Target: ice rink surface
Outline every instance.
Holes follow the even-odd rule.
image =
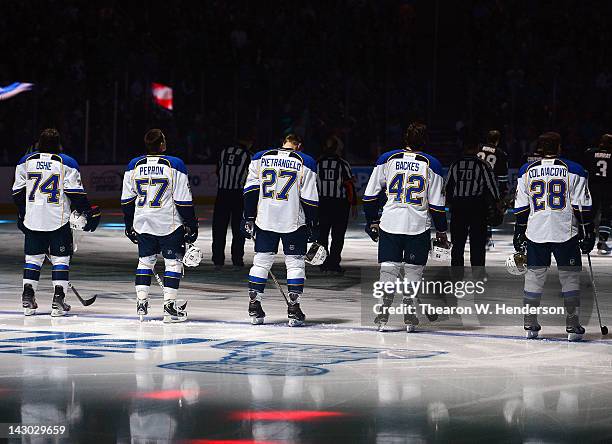
[[[162,323],[161,291],[153,285],[151,314],[143,324],[136,319],[133,275],[137,261],[136,247],[125,238],[118,214],[106,214],[98,232],[81,236],[71,267],[71,280],[85,298],[98,293],[96,303],[85,308],[70,294],[71,313],[62,319],[49,317],[52,294],[49,264],[45,264],[38,293],[39,315],[25,318],[20,309],[23,237],[10,219],[0,225],[0,267],[3,278],[0,284],[0,423],[66,425],[70,435],[61,442],[113,443],[282,443],[547,442],[612,442],[612,339],[603,338],[592,316],[583,343],[567,343],[563,326],[543,326],[542,340],[525,341],[522,325],[494,327],[471,325],[462,328],[422,322],[419,333],[409,334],[399,329],[381,333],[361,322],[361,268],[376,264],[376,245],[364,234],[361,222],[352,222],[343,254],[344,276],[328,276],[309,266],[302,307],[308,318],[305,328],[287,328],[285,303],[269,281],[264,302],[266,326],[250,326],[247,314],[246,268],[215,271],[210,261],[210,208],[200,208],[201,236],[197,243],[205,253],[205,264],[187,271],[178,297],[188,299],[189,322],[169,325]],[[487,256],[490,264],[500,266],[512,249],[509,224],[495,235],[496,249]],[[612,322],[611,288],[598,288],[604,322]],[[612,275],[612,258],[593,256],[596,277]],[[15,437],[8,442],[58,442],[50,438]],[[273,270],[284,280],[284,265],[280,256]],[[247,240],[247,265],[252,259],[252,245]],[[509,275],[496,275],[496,279],[520,280]]]

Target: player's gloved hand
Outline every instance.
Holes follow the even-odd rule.
[[[184,230],[185,230],[184,239],[186,243],[192,244],[197,240],[198,236],[198,227],[197,223],[194,225],[185,225]]]
[[[243,235],[248,239],[252,239],[253,237],[255,225],[253,220],[245,219],[244,218],[241,222],[240,229]]]
[[[378,242],[379,236],[379,223],[377,222],[373,222],[371,223],[367,223],[365,229],[365,231],[370,237],[374,242]]]
[[[138,239],[137,234],[133,228],[134,227],[126,227],[125,231],[125,235],[135,244],[138,244]]]
[[[450,243],[448,240],[447,233],[445,232],[436,232],[436,241],[439,245],[444,247],[445,248],[450,248]]]
[[[85,213],[87,221],[83,231],[94,232],[97,228],[101,219],[101,212],[99,206],[93,205],[89,211]]]
[[[310,221],[306,223],[307,237],[307,242],[310,242],[309,243],[318,241],[319,233],[319,226],[318,221]]]
[[[593,249],[595,245],[596,240],[595,235],[594,228],[593,224],[589,224],[581,226],[579,244],[582,253],[586,254],[590,253]]]
[[[525,232],[526,232],[526,225],[521,225],[515,224],[514,234],[513,239],[513,244],[516,251],[524,251],[525,247],[525,244],[527,240]]]

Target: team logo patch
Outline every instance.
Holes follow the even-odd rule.
[[[324,366],[370,359],[397,359],[401,360],[431,358],[447,353],[442,351],[414,350],[402,349],[396,350],[362,347],[284,343],[231,340],[219,343],[212,344],[211,348],[228,351],[228,354],[216,361],[187,361],[164,364],[159,366],[166,369],[212,373],[284,376],[316,376],[328,373],[329,369]]]

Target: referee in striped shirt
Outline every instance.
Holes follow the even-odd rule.
[[[469,135],[464,139],[464,154],[462,158],[452,164],[449,170],[445,186],[447,206],[449,204],[451,218],[450,229],[452,245],[451,258],[451,266],[464,267],[464,251],[468,234],[470,239],[470,261],[472,267],[480,267],[484,270],[486,252],[487,220],[489,206],[498,202],[500,198],[499,192],[494,173],[488,163],[477,156],[478,150],[478,143],[476,138]],[[474,270],[478,273],[478,268]]]
[[[231,219],[232,235],[231,254],[233,266],[244,267],[243,259],[245,239],[240,230],[240,223],[242,219],[243,207],[243,189],[246,179],[251,158],[251,152],[254,142],[254,136],[245,136],[238,140],[236,145],[223,149],[220,154],[217,165],[218,187],[217,195],[214,209],[212,227],[213,234],[212,251],[212,260],[217,270],[224,266],[227,229]]]
[[[327,259],[320,267],[322,271],[341,274],[344,270],[340,266],[341,257],[351,205],[355,211],[356,197],[354,186],[354,178],[349,163],[341,157],[343,145],[339,137],[333,136],[327,139],[322,154],[317,163],[317,168],[319,191],[319,213],[320,233],[319,240],[321,244],[327,248],[331,231],[331,245]]]

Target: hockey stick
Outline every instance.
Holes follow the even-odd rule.
[[[68,288],[72,290],[72,291],[79,301],[83,306],[89,306],[93,304],[96,300],[97,298],[97,294],[88,299],[86,299],[82,298],[78,291],[72,284],[69,280],[68,283]],[[46,258],[52,263],[51,259],[49,255],[50,254],[45,254]]]
[[[269,273],[273,280],[273,281],[278,289],[282,295],[287,305],[288,306],[289,306],[289,302],[284,292],[284,291],[274,275],[270,269]]]
[[[587,256],[589,268],[591,282],[593,290],[594,299],[596,306],[596,310],[598,317],[599,325],[601,330],[601,334],[605,337],[608,333],[608,327],[602,324],[600,311],[598,303],[597,291],[596,288],[592,266],[590,255],[590,253],[587,253]]]
[[[591,283],[593,290],[593,295],[596,307],[596,311],[598,316],[598,320],[602,336],[606,336],[608,334],[608,330],[607,326],[603,325],[602,323],[600,311],[598,303],[597,291],[596,288],[590,255],[590,253],[586,253],[588,261],[590,276]],[[585,227],[583,218],[582,213],[582,205],[579,205],[580,221],[582,226],[583,234],[586,235],[584,226]]]

